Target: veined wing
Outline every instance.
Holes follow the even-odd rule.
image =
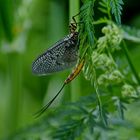
[[[64,70],[70,68],[75,65],[78,57],[77,55],[78,51],[78,44],[77,46],[78,40],[78,33],[76,32],[74,33],[70,33],[72,34],[68,35],[56,43],[49,49],[44,53],[39,56],[33,63],[32,68],[33,73],[39,75],[45,75],[56,72]]]

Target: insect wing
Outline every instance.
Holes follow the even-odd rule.
[[[55,44],[49,49],[44,53],[37,58],[33,63],[32,68],[33,73],[39,75],[45,75],[56,72],[60,71],[73,67],[76,63],[78,56],[77,57],[78,48],[77,46],[78,38],[76,35],[73,39],[71,34],[69,35],[66,36],[66,37],[59,41]]]

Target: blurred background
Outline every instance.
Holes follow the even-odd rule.
[[[51,75],[47,76],[39,77],[33,75],[31,69],[34,59],[57,41],[67,35],[69,31],[68,25],[72,16],[79,12],[80,5],[83,3],[79,0],[21,0],[0,0],[0,138],[3,138],[15,132],[19,129],[28,125],[35,121],[31,115],[38,110],[44,104],[59,90],[65,79],[71,70],[68,70]],[[85,80],[81,72],[80,76],[67,86],[65,88],[62,92],[61,96],[57,100],[51,107],[56,106],[62,103],[70,101],[76,101],[79,97],[88,94],[92,89],[90,83]],[[139,11],[140,4],[138,0],[124,0],[124,8],[122,18],[122,23],[140,28],[140,9]],[[140,51],[140,47],[136,43],[132,49],[131,47],[132,59],[137,70],[140,71],[140,62],[139,64],[140,57],[139,53]],[[136,124],[140,121],[134,114],[137,112],[138,117],[139,116],[137,111],[140,104],[137,103],[130,107],[131,109],[127,111],[130,120],[134,120]]]

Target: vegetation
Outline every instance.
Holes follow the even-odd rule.
[[[135,22],[131,20],[120,20],[123,16],[123,7],[127,7],[131,3],[120,0],[69,0],[69,4],[66,0],[38,1],[19,0],[13,1],[6,0],[0,2],[0,26],[3,28],[0,31],[0,81],[0,129],[0,138],[10,140],[42,140],[46,139],[69,140],[101,140],[105,139],[109,140],[140,139],[139,129],[140,130],[139,122],[140,122],[139,116],[140,94],[140,80],[139,73],[140,69],[139,60],[140,42],[139,17],[135,16]],[[63,89],[61,96],[57,98],[53,104],[40,118],[34,119],[32,115],[40,107],[48,102],[57,92],[63,83],[70,71],[64,71],[53,75],[38,77],[31,74],[31,66],[34,59],[38,55],[44,51],[55,42],[68,33],[69,15],[71,20],[73,15],[76,15],[80,10],[80,14],[75,19],[82,23],[78,25],[79,38],[80,42],[79,47],[79,60],[84,57],[85,61],[81,74]],[[67,10],[69,6],[69,11]]]

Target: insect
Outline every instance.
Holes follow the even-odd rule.
[[[76,31],[77,27],[77,23],[75,19],[75,16],[79,15],[78,14],[74,16],[73,16],[72,20],[75,22],[70,24],[70,34],[65,37],[56,43],[44,53],[39,56],[33,63],[32,68],[33,73],[37,75],[45,75],[53,73],[67,69],[72,67],[77,64],[78,56],[79,43],[78,36],[78,32]],[[61,88],[58,92],[52,99],[48,104],[43,107],[37,112],[35,113],[35,117],[39,117],[52,103],[57,97],[65,86],[67,84],[73,80],[80,72],[84,64],[84,59],[80,60],[77,66],[67,78],[64,82]]]
[[[32,72],[37,75],[45,75],[60,71],[73,67],[76,63],[78,58],[78,32],[75,31],[76,29],[77,24],[75,20],[74,18],[74,20],[75,22],[70,24],[70,34],[65,37],[59,41],[57,42],[50,48],[44,53],[39,56],[33,63],[32,68]]]

